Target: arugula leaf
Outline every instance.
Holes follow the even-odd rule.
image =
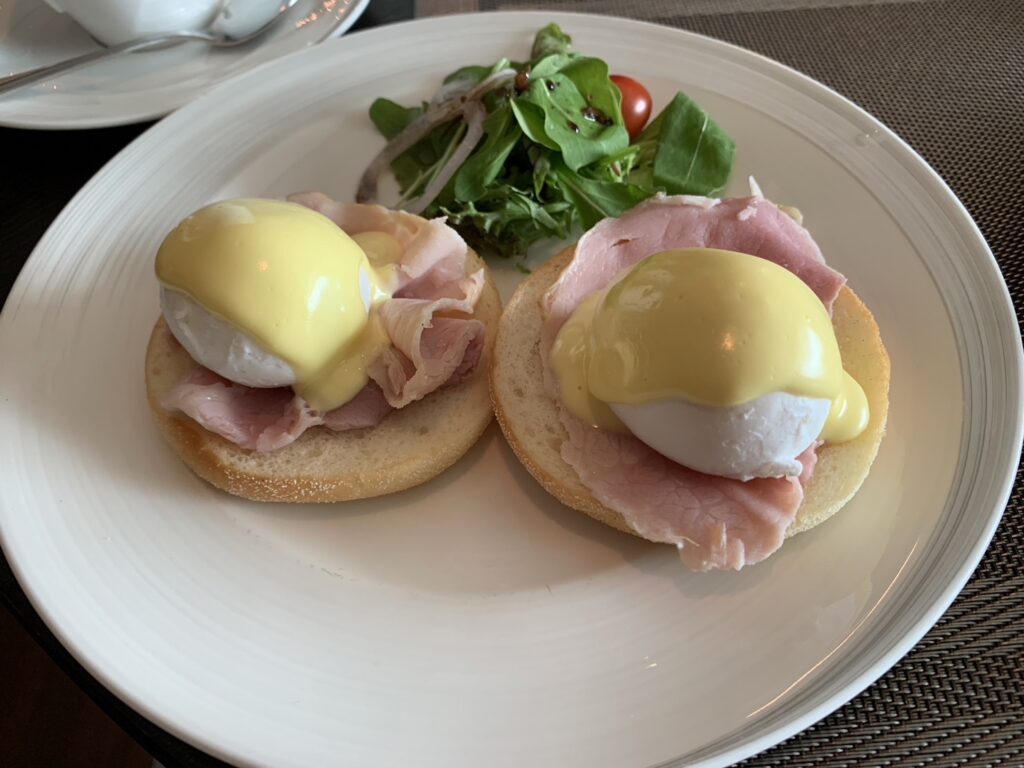
[[[433,134],[426,137],[393,161],[391,165],[395,177],[404,196],[410,198],[415,196],[415,190],[421,186],[419,182],[423,181],[428,174],[429,169],[436,164],[440,156],[438,151],[434,149],[435,139]],[[434,131],[439,134],[443,129],[439,128]]]
[[[393,161],[392,170],[403,192],[409,192],[410,196],[427,169],[436,163],[440,154],[438,147],[444,145],[443,138],[445,126],[439,126],[426,137]],[[385,98],[377,98],[371,106],[368,114],[376,127],[388,140],[396,136],[425,111],[425,106],[407,108]]]
[[[539,202],[530,194],[508,184],[498,184],[493,186],[477,201],[447,208],[439,207],[436,213],[448,216],[449,222],[458,229],[472,246],[505,256],[524,254],[530,243],[545,237],[566,238],[571,228],[573,210],[566,201]]]
[[[422,191],[440,168],[444,160],[454,148],[464,129],[459,122],[454,121],[436,127],[433,131],[392,162],[391,167],[402,194],[401,202],[413,199]]]
[[[413,150],[405,153],[392,162],[392,170],[401,191],[408,194],[409,198],[415,197],[416,190],[421,186],[421,182],[425,176],[424,170],[432,163],[424,163],[414,156],[410,154]]]
[[[608,217],[616,217],[651,196],[652,192],[632,184],[598,180],[587,178],[576,173],[560,160],[554,157],[551,161],[551,171],[553,179],[565,197],[574,207],[584,229],[588,229],[602,219]]]
[[[470,84],[474,85],[478,84],[490,74],[493,68],[479,65],[469,65],[460,68],[451,73],[444,78],[443,83],[445,85],[464,81]]]
[[[443,85],[449,85],[456,82],[465,82],[472,85],[479,84],[487,77],[503,69],[510,68],[518,68],[523,65],[514,64],[506,57],[502,57],[493,66],[468,65],[455,70],[444,78]]]
[[[492,183],[501,173],[510,154],[523,135],[513,116],[511,107],[506,104],[488,116],[484,124],[486,139],[459,169],[454,178],[454,199],[464,202],[471,202],[480,198],[488,185]]]
[[[629,137],[622,122],[619,90],[609,80],[607,64],[597,59],[555,54],[541,60],[532,71],[530,86],[512,100],[522,128],[531,139],[548,147],[559,149],[567,165],[574,170],[628,147]],[[543,132],[537,125],[537,108],[543,113]]]
[[[590,178],[615,182],[620,182],[628,179],[638,161],[641,149],[638,145],[634,144],[619,152],[608,156],[580,170],[581,174]]]
[[[636,148],[636,155],[630,177],[630,181],[641,186],[653,187],[653,165],[661,135],[661,128],[667,107],[654,118],[647,125],[631,146]]]
[[[543,110],[530,102],[513,99],[510,102],[510,107],[517,120],[521,129],[530,140],[540,145],[557,150],[560,146],[547,135]]]
[[[369,110],[369,117],[379,132],[389,140],[396,136],[418,117],[423,114],[423,107],[417,107],[407,108],[385,98],[378,98],[372,104]]]
[[[531,61],[536,62],[545,57],[556,54],[566,54],[570,52],[571,46],[571,38],[562,31],[557,24],[551,23],[539,31],[536,36],[531,51]]]
[[[445,215],[469,243],[482,253],[523,254],[532,243],[546,237],[566,238],[578,225],[588,229],[604,217],[618,216],[658,191],[714,195],[726,186],[735,150],[732,140],[690,99],[680,92],[631,145],[622,122],[620,92],[610,81],[606,63],[571,52],[571,39],[552,23],[537,33],[529,64],[499,60],[491,67],[473,65],[460,68],[447,77],[431,103],[408,109],[386,99],[377,99],[370,108],[371,121],[390,140],[437,103],[463,94],[497,71],[510,68],[531,73],[529,83],[519,94],[503,83],[480,98],[486,110],[484,138],[449,179],[424,212],[427,217]],[[391,163],[401,191],[399,206],[421,194],[441,172],[449,174],[448,161],[468,128],[459,117],[437,126]]]
[[[680,91],[638,138],[640,164],[649,164],[647,176],[643,171],[632,180],[642,183],[647,182],[671,194],[692,194],[714,196],[724,191],[730,174],[736,145],[697,104]]]
[[[537,198],[541,199],[542,193],[551,169],[551,163],[547,153],[538,147],[531,147],[528,156],[533,167],[532,178],[534,192]]]

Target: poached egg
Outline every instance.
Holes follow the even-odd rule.
[[[359,392],[368,380],[367,366],[389,343],[374,310],[380,302],[390,297],[388,265],[401,256],[402,246],[387,233],[375,232],[352,238],[327,217],[298,204],[274,200],[247,198],[222,201],[204,207],[184,219],[164,240],[155,258],[162,312],[172,333],[197,362],[231,381],[251,387],[293,386],[313,407],[325,411],[345,403]]]
[[[577,417],[596,427],[631,434],[671,460],[704,473],[740,479],[799,475],[803,468],[797,457],[818,440],[840,442],[854,438],[868,425],[868,406],[862,388],[844,370],[828,311],[813,291],[793,273],[767,260],[745,254],[712,249],[681,249],[654,254],[621,273],[606,289],[586,298],[559,331],[550,358],[565,406]]]

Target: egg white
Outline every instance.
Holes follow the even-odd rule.
[[[797,457],[817,439],[829,413],[830,403],[827,399],[811,398],[776,392],[755,399],[741,405],[724,407],[699,405],[683,400],[669,400],[640,404],[610,404],[611,409],[637,438],[669,459],[700,472],[744,480],[762,477],[797,476],[803,469]]]
[[[295,383],[296,377],[290,365],[280,358],[268,352],[254,339],[208,311],[196,301],[182,292],[162,287],[160,297],[162,311],[170,330],[195,361],[227,379],[250,387],[270,387],[289,386]]]
[[[228,380],[247,386],[265,388],[295,385],[297,379],[295,372],[287,362],[263,348],[256,340],[233,325],[206,310],[202,305],[183,292],[161,286],[160,301],[163,315],[172,333],[195,361]],[[360,292],[365,311],[370,311],[375,291],[370,275],[364,270],[359,270]]]

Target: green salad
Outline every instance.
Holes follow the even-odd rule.
[[[722,192],[729,178],[735,144],[696,103],[680,91],[649,124],[650,96],[642,85],[627,77],[611,75],[605,61],[573,52],[570,37],[552,23],[537,33],[528,62],[501,60],[491,66],[466,66],[448,75],[432,101],[408,108],[381,97],[370,106],[369,117],[389,143],[365,172],[356,197],[361,203],[376,200],[378,179],[387,169],[394,173],[401,193],[397,207],[429,217],[444,216],[477,251],[507,256],[525,253],[530,244],[545,238],[567,239],[576,228],[588,229],[604,217],[617,216],[658,192],[715,196]]]

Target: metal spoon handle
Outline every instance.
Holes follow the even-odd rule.
[[[0,95],[12,90],[47,79],[63,72],[112,56],[169,44],[174,44],[198,38],[202,39],[200,35],[189,33],[177,33],[169,36],[164,35],[142,38],[101,49],[59,62],[0,78]]]

